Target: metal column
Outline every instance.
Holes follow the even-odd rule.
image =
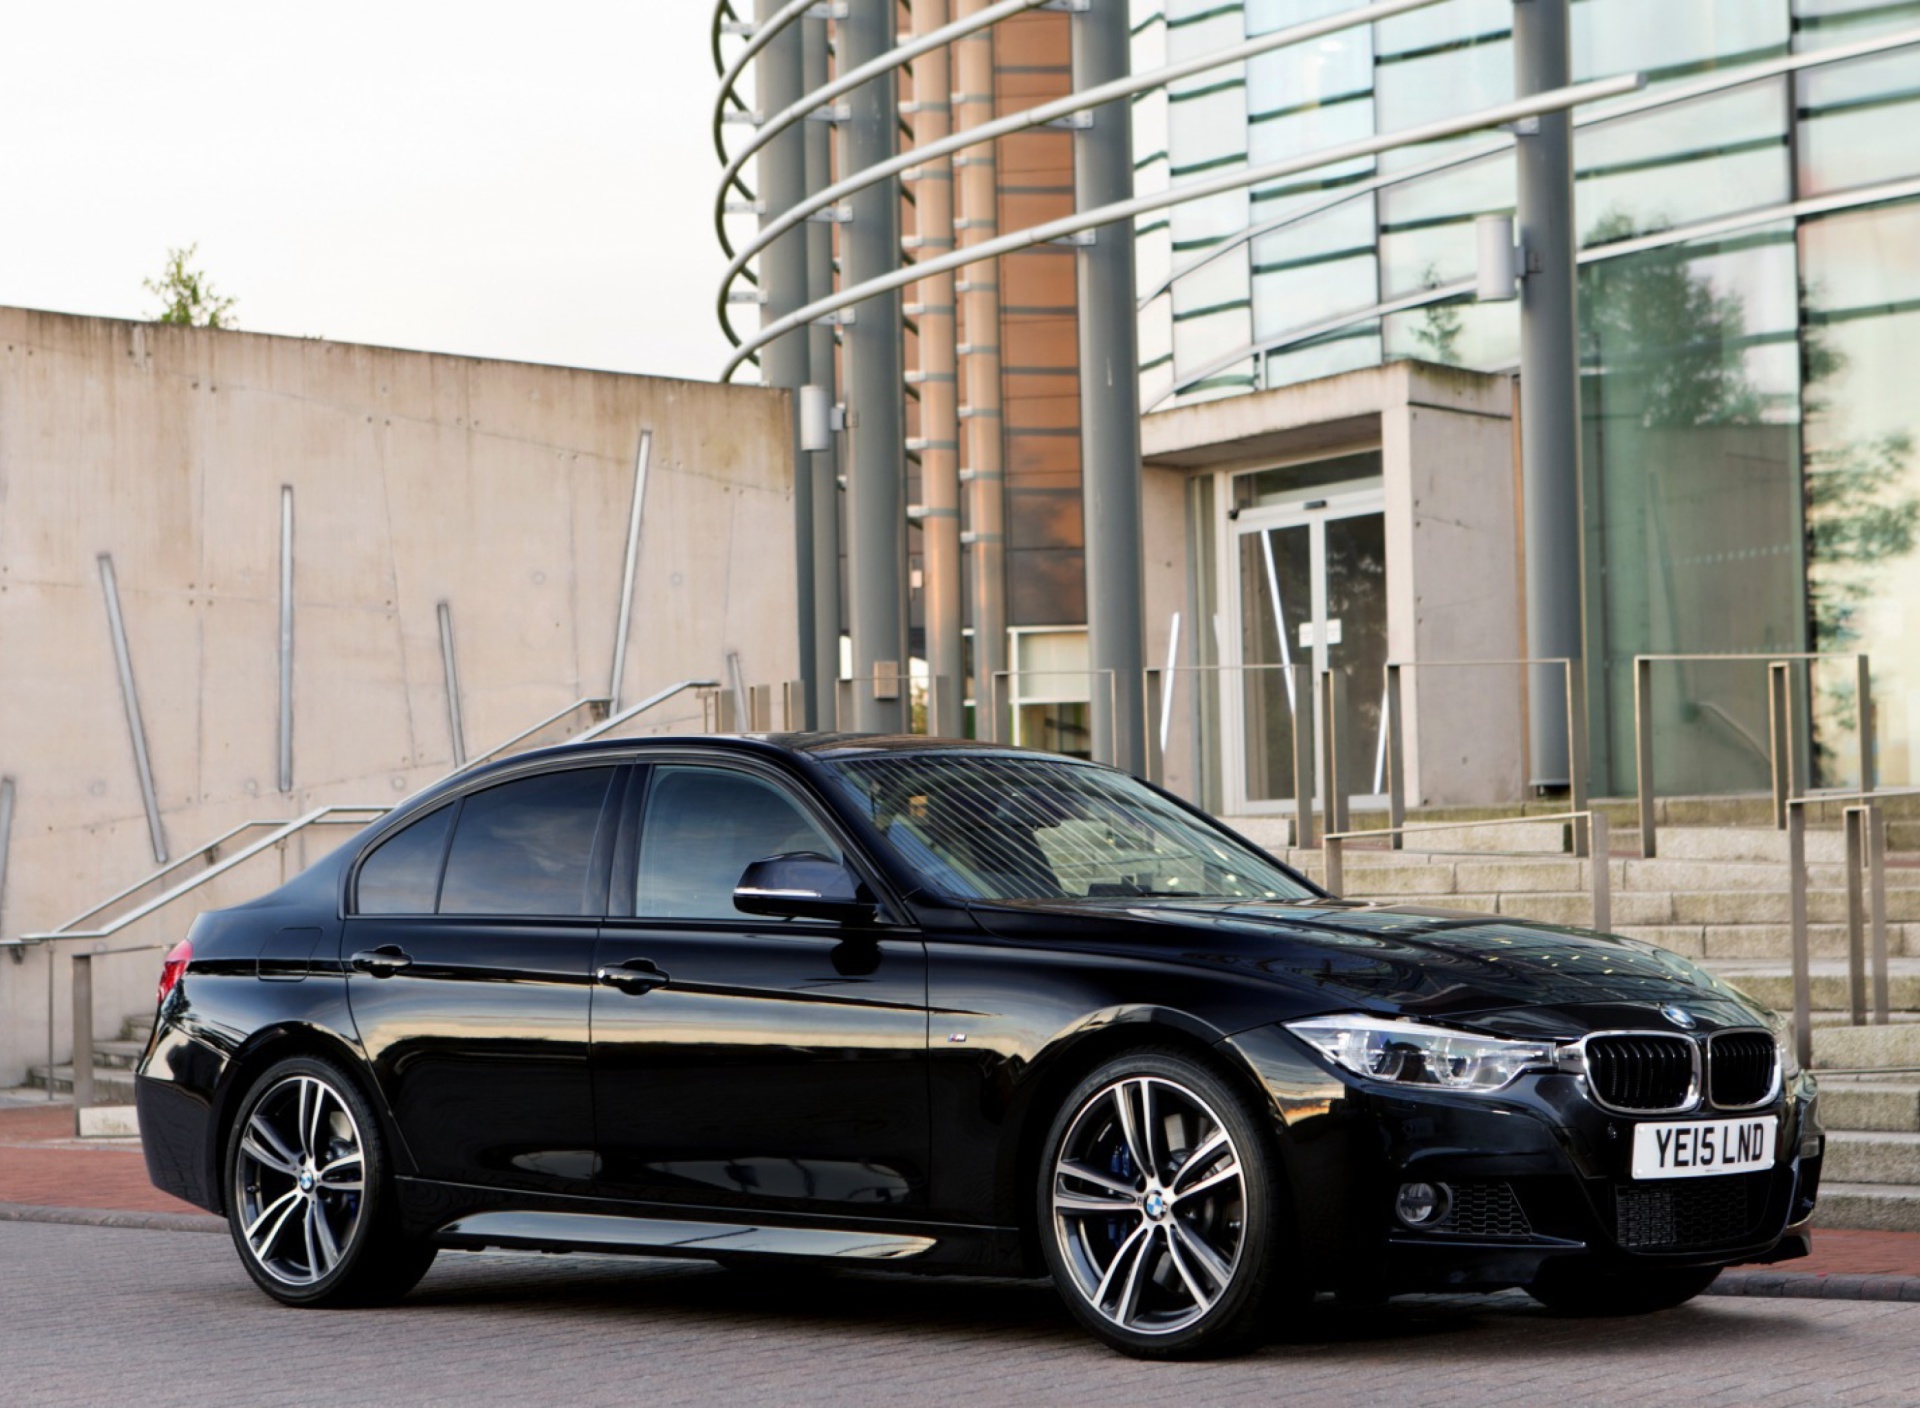
[[[905,609],[906,551],[903,359],[900,294],[896,290],[863,301],[845,333],[848,461],[848,613],[852,637],[855,731],[895,733],[904,729],[906,717],[900,685],[880,683],[891,672],[896,678],[906,676],[907,621]],[[877,182],[849,198],[851,218],[842,236],[842,278],[847,287],[882,278],[898,268],[900,241],[900,188],[897,176]],[[850,92],[841,148],[843,176],[890,159],[898,150],[897,82],[892,69]],[[844,73],[895,48],[896,0],[846,0],[846,15],[837,24],[837,63]]]
[[[809,347],[805,331],[797,330],[771,343],[759,355],[763,383],[786,389],[792,394],[793,430],[793,506],[796,558],[795,610],[802,677],[810,681],[816,667],[813,553],[815,534],[812,498],[813,456],[800,448],[798,428],[798,388],[810,381]],[[797,123],[768,142],[757,158],[755,190],[762,207],[763,226],[806,198],[805,123]],[[776,239],[757,259],[763,325],[793,312],[808,302],[807,238],[804,226]],[[780,113],[801,99],[804,91],[803,39],[799,25],[789,24],[761,50],[755,61],[756,103],[764,113]],[[783,8],[782,0],[757,0],[756,18],[763,26]]]
[[[963,731],[957,713],[959,693],[952,687],[964,672],[962,607],[954,273],[947,271],[918,284],[917,329],[920,434],[923,441],[920,479],[925,641],[929,675],[929,734],[958,737]],[[924,257],[937,257],[954,249],[952,159],[940,158],[915,169],[915,246]],[[947,48],[935,48],[913,61],[912,129],[915,146],[927,145],[951,134],[952,63]],[[915,0],[912,9],[915,31],[923,33],[944,27],[950,20],[949,0]]]
[[[1559,657],[1583,661],[1575,247],[1570,115],[1562,110],[1525,120],[1516,138],[1517,222],[1525,274],[1520,288],[1521,354],[1520,399],[1525,543],[1527,654],[1532,659]],[[1569,0],[1514,0],[1513,29],[1516,97],[1524,98],[1569,84]],[[1549,690],[1530,690],[1529,743],[1534,784],[1560,786],[1571,780],[1564,720]]]
[[[1114,681],[1110,706],[1093,690],[1092,754],[1137,775],[1144,769],[1144,646],[1143,547],[1134,243],[1130,221],[1101,227],[1077,254],[1079,373],[1089,666]],[[1084,211],[1132,197],[1131,105],[1123,99],[1093,110],[1090,124],[1074,132],[1075,209]],[[1071,19],[1073,85],[1078,92],[1128,75],[1130,42],[1128,12],[1123,0],[1095,0]]]
[[[970,416],[964,421],[968,528],[964,539],[969,559],[976,738],[997,737],[996,677],[1008,667],[1005,568],[1004,448],[1001,403],[999,260],[972,269],[960,305],[966,338],[957,348]],[[997,143],[976,145],[953,159],[957,208],[956,241],[961,248],[983,243],[998,236]],[[995,117],[995,81],[992,30],[986,28],[955,43],[953,108],[956,126],[976,126]],[[985,8],[988,0],[960,0],[956,7],[961,18]]]
[[[810,688],[804,691],[807,727],[829,729],[836,726],[836,683],[840,675],[841,609],[841,531],[840,446],[813,454],[810,491],[813,522],[813,668]],[[809,303],[830,296],[833,291],[833,225],[822,220],[806,223],[807,290]],[[832,132],[827,123],[802,123],[806,187],[811,193],[832,183]],[[810,382],[824,388],[832,400],[837,385],[834,325],[818,322],[807,331]],[[805,91],[814,91],[828,82],[829,45],[825,18],[801,20]]]

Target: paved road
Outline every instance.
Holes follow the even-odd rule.
[[[251,1288],[221,1235],[0,1222],[0,1400],[9,1405],[404,1404],[723,1404],[1154,1405],[1554,1405],[1592,1403],[1913,1405],[1920,1396],[1920,1305],[1713,1298],[1656,1318],[1603,1322],[1557,1321],[1519,1297],[1414,1300],[1369,1313],[1319,1306],[1284,1340],[1240,1361],[1172,1366],[1129,1362],[1085,1340],[1044,1287],[1023,1283],[935,1283],[849,1276],[761,1277],[666,1261],[446,1254],[417,1292],[395,1310],[308,1313],[277,1308]]]

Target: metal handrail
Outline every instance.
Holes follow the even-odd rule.
[[[1695,81],[1662,88],[1613,106],[1576,115],[1571,124],[1578,128],[1639,115],[1803,69],[1828,65],[1920,44],[1920,27],[1827,49],[1797,53],[1717,72]],[[1333,195],[1234,233],[1183,265],[1172,270],[1137,301],[1140,310],[1170,290],[1175,283],[1247,243],[1372,193],[1503,154],[1514,142],[1510,135],[1482,146],[1356,183]]]
[[[1577,832],[1584,827],[1590,838],[1589,870],[1593,913],[1592,929],[1603,933],[1611,930],[1608,821],[1604,811],[1592,808],[1524,819],[1531,823],[1571,822]],[[1398,836],[1512,825],[1512,818],[1471,821],[1405,824],[1367,830],[1328,832],[1322,839],[1326,889],[1338,896],[1344,887],[1344,843],[1350,840],[1377,837],[1389,832],[1396,835],[1393,849],[1400,850]],[[1478,851],[1458,853],[1480,855],[1521,854],[1517,852]],[[1425,854],[1447,854],[1451,852],[1425,852]]]
[[[721,242],[731,261],[718,290],[722,330],[738,345],[727,316],[730,288],[750,260],[790,229],[842,198],[892,176],[965,148],[1049,123],[1198,74],[1345,29],[1431,5],[1438,0],[1381,0],[1376,4],[1310,21],[1143,73],[1084,89],[1001,118],[974,125],[856,172],[817,192],[762,226],[741,251],[733,250],[722,229]],[[741,188],[737,173],[757,146],[748,148],[726,166],[716,207],[716,221],[723,226],[728,187]],[[938,45],[918,39],[873,62],[904,56],[900,63]],[[825,101],[830,85],[807,95],[787,110],[811,112]],[[975,23],[993,11],[982,11],[961,24],[984,27]],[[927,41],[958,28],[957,23],[922,38]],[[994,14],[993,23],[1009,15]]]
[[[611,707],[611,699],[604,695],[580,697],[536,723],[444,774],[442,780],[472,769],[498,758],[529,738],[552,726],[568,715],[584,708],[597,708],[603,711]]]
[[[1768,667],[1769,745],[1776,827],[1787,828],[1790,804],[1800,791],[1792,762],[1801,720],[1793,706],[1793,690],[1786,674],[1792,664],[1830,660],[1855,662],[1856,676],[1860,773],[1863,793],[1874,793],[1870,659],[1864,652],[1774,652],[1638,654],[1633,657],[1632,701],[1635,736],[1635,786],[1642,857],[1653,858],[1657,850],[1652,723],[1652,664],[1662,663],[1764,662]]]
[[[95,959],[129,953],[154,951],[165,947],[159,943],[73,954],[70,989],[73,1033],[72,1092],[76,1138],[84,1134],[81,1112],[94,1105],[94,1067],[92,966]],[[51,1040],[49,1044],[46,1088],[49,1101],[54,1098]]]
[[[827,315],[944,272],[1131,219],[1135,216],[1348,160],[1496,126],[1637,90],[1646,82],[1643,74],[1634,74],[1573,85],[1486,108],[1463,116],[1413,126],[1274,162],[1075,213],[901,269],[815,301],[769,323],[735,348],[719,379],[725,381],[759,349]]]
[[[718,680],[690,679],[676,683],[611,716],[607,719],[575,736],[574,742],[588,741],[607,733],[642,713],[689,689],[717,689],[721,687]]]

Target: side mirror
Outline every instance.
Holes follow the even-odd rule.
[[[734,891],[734,906],[742,912],[769,917],[821,919],[850,924],[870,923],[879,909],[858,878],[843,864],[819,853],[799,852],[768,857],[749,864]]]

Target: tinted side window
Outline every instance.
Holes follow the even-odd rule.
[[[642,827],[635,913],[644,918],[742,919],[733,902],[733,892],[747,866],[753,861],[788,852],[814,852],[839,859],[841,851],[787,795],[771,784],[744,773],[719,768],[657,767],[649,787]]]
[[[600,905],[589,901],[588,885],[593,847],[613,768],[592,768],[539,774],[472,794],[464,800],[450,849],[439,905],[440,913],[571,916],[600,913]]]
[[[455,807],[443,806],[384,840],[360,867],[357,885],[357,912],[364,914],[431,914],[434,910],[448,830]]]

